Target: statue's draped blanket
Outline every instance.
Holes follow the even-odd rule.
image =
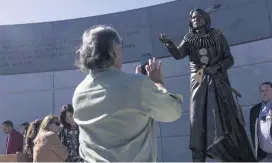
[[[243,119],[242,115],[239,112],[241,108],[237,107],[236,103],[233,97],[232,91],[220,82],[222,81],[230,86],[230,83],[228,78],[227,69],[233,65],[233,59],[227,41],[220,31],[209,28],[210,23],[210,19],[207,14],[203,14],[207,24],[208,21],[207,34],[196,34],[192,31],[186,35],[185,35],[182,43],[180,47],[184,44],[189,44],[190,54],[191,81],[190,86],[191,97],[190,102],[190,149],[198,151],[205,151],[210,156],[223,161],[233,162],[240,161],[248,162],[256,161],[248,138],[244,127],[239,120]],[[219,63],[225,66],[216,73],[212,75],[204,73],[202,82],[198,83],[193,77],[199,69],[203,67],[203,61],[207,61],[207,56],[209,60],[208,66],[213,66]],[[206,59],[200,59],[205,55]]]

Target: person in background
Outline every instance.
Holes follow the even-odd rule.
[[[34,141],[38,133],[40,125],[42,121],[43,120],[38,119],[34,121],[30,123],[30,124],[25,137],[25,143],[26,141],[23,153],[27,155],[30,161],[33,161],[33,153]]]
[[[29,126],[29,123],[27,122],[25,122],[21,124],[20,127],[19,131],[21,134],[21,136],[22,134],[24,138],[25,136]]]
[[[271,128],[272,108],[272,83],[270,82],[265,82],[260,85],[259,89],[261,100],[261,102],[252,107],[250,111],[250,131],[253,145],[256,157],[257,156],[258,161],[264,160],[266,162],[272,162],[272,132]]]
[[[3,121],[2,126],[3,130],[6,135],[7,133],[6,144],[6,154],[16,154],[18,152],[22,152],[23,148],[23,136],[17,131],[13,128],[13,123],[10,121],[8,120],[4,122]]]
[[[40,126],[39,132],[37,136],[34,141],[33,156],[33,162],[63,162],[67,159],[68,155],[68,153],[67,149],[61,142],[58,136],[58,134],[60,130],[60,124],[59,118],[53,115],[47,115],[43,120]]]
[[[147,76],[141,74],[141,65],[136,68],[136,74],[130,74],[121,71],[122,65],[122,56],[121,45],[122,41],[116,30],[108,26],[96,26],[85,31],[82,38],[82,45],[79,50],[79,59],[76,64],[84,71],[88,72],[87,76],[76,88],[73,98],[74,116],[75,121],[79,126],[80,155],[83,160],[87,162],[155,162],[157,158],[156,131],[156,125],[155,121],[166,122],[172,122],[178,119],[181,115],[181,96],[177,95],[169,94],[163,82],[162,68],[162,64],[155,59],[149,60],[149,65],[146,66]]]
[[[78,126],[75,122],[73,118],[74,110],[71,104],[63,105],[60,116],[60,121],[62,125],[62,128],[59,134],[60,139],[63,144],[67,147],[69,153],[68,158],[66,161],[69,162],[76,162],[81,161],[79,154],[79,130]]]

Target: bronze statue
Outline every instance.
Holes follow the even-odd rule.
[[[211,21],[209,14],[201,9],[197,9],[190,12],[190,20],[189,27],[190,31],[184,37],[178,48],[164,33],[159,36],[160,41],[164,44],[173,57],[177,60],[182,59],[189,55],[191,74],[190,90],[191,94],[190,105],[190,143],[189,147],[193,153],[193,161],[196,162],[200,161],[204,163],[206,156],[228,162],[251,162],[256,160],[251,148],[244,126],[244,121],[241,108],[237,106],[232,93],[234,93],[238,96],[241,96],[238,92],[231,88],[228,76],[227,71],[234,64],[234,60],[231,54],[229,46],[226,39],[220,31],[210,27]]]

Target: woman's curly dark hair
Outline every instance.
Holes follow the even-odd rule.
[[[64,104],[61,110],[60,117],[60,121],[63,126],[63,128],[65,128],[69,130],[71,127],[71,125],[70,124],[66,122],[66,113],[69,112],[73,114],[74,114],[74,110],[72,105],[70,104],[66,104],[65,106]]]
[[[34,121],[30,123],[30,124],[27,131],[25,139],[26,144],[24,149],[24,153],[28,156],[31,161],[33,160],[33,152],[34,142],[33,142],[37,135],[39,131],[40,123],[41,125],[42,120],[38,119]]]
[[[109,26],[103,25],[99,25],[91,28],[85,31],[82,37],[82,44],[78,50],[77,51],[78,55],[79,54],[78,58],[76,62],[76,66],[80,68],[81,70],[86,72],[87,71],[92,70],[103,69],[107,68],[113,65],[115,60],[114,45],[118,45],[122,43],[120,35],[119,35],[115,29]]]

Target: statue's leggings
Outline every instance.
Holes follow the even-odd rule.
[[[193,150],[192,153],[192,158],[193,162],[205,162],[206,158],[206,156],[205,152],[202,152]]]

